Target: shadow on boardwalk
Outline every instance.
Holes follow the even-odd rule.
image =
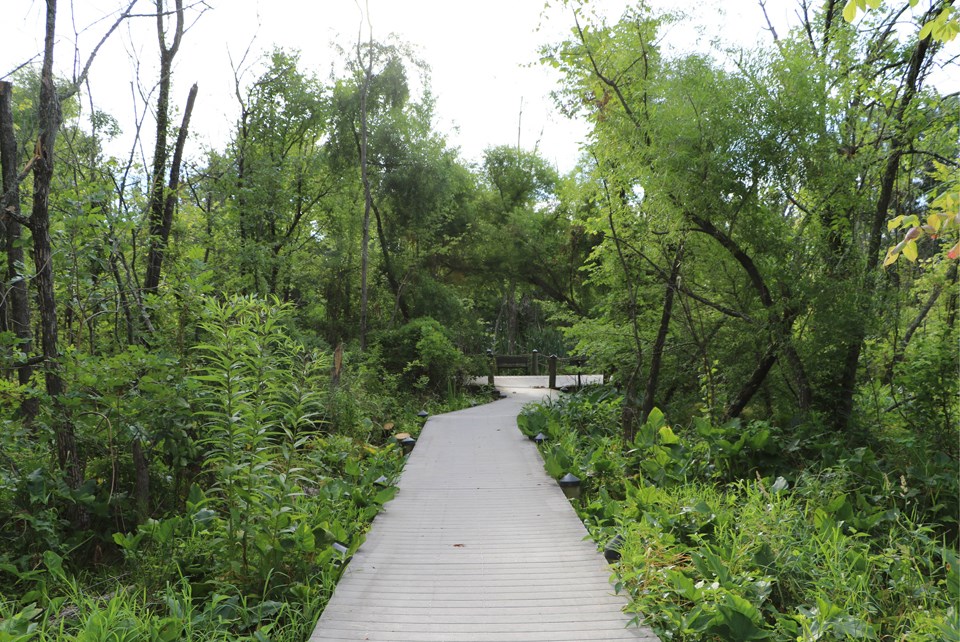
[[[628,626],[630,617],[622,612],[626,599],[615,595],[609,582],[610,570],[587,536],[586,530],[554,481],[547,476],[536,448],[516,428],[516,417],[524,404],[541,400],[548,390],[503,385],[508,397],[492,404],[429,418],[399,482],[399,492],[376,519],[364,544],[353,558],[310,640],[449,641],[533,641],[657,640],[651,631]]]

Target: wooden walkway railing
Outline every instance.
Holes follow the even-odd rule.
[[[548,388],[557,389],[557,381],[558,371],[565,366],[576,368],[577,386],[581,387],[583,370],[587,362],[587,358],[582,356],[560,357],[554,354],[544,357],[536,350],[526,354],[512,355],[497,355],[491,350],[487,350],[488,374],[488,385],[494,385],[495,377],[509,370],[522,370],[525,375],[540,376],[542,362],[546,360],[548,381]]]

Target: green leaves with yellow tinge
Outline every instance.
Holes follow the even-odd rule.
[[[848,0],[843,10],[843,17],[848,23],[853,21],[856,17],[858,9],[866,11],[868,7],[874,9],[880,8],[881,0]]]
[[[916,241],[912,240],[906,243],[903,248],[903,254],[908,260],[915,263],[918,257],[918,252],[917,248]]]
[[[925,236],[935,239],[943,239],[944,235],[955,241],[960,224],[960,171],[937,161],[933,161],[934,169],[928,175],[941,184],[933,193],[933,197],[929,204],[929,212],[924,221],[917,215],[899,215],[889,220],[887,224],[888,231],[899,229],[907,230],[904,236],[898,244],[888,249],[883,264],[884,268],[895,262],[901,254],[912,262],[916,262],[918,257],[917,241]],[[960,241],[947,252],[947,258],[951,260],[960,259]]]
[[[924,24],[918,36],[921,40],[930,36],[933,40],[946,43],[952,41],[960,31],[960,24],[956,16],[956,11],[953,6],[947,6],[944,7],[934,19]]]
[[[956,9],[951,5],[946,5],[935,18],[924,23],[918,35],[918,39],[922,40],[929,37],[936,41],[946,43],[952,41],[960,32],[960,21],[957,17]],[[882,0],[847,0],[843,10],[843,17],[846,22],[851,23],[856,19],[859,10],[866,12],[868,8],[873,9],[879,9]],[[912,9],[919,4],[919,0],[908,0],[909,5]]]

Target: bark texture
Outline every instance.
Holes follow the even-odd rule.
[[[9,323],[8,327],[18,339],[20,350],[29,357],[33,347],[33,336],[31,328],[31,316],[27,283],[23,273],[24,255],[21,241],[21,224],[18,219],[22,219],[19,192],[17,143],[14,128],[12,105],[12,84],[7,82],[0,82],[0,164],[2,168],[2,178],[3,192],[9,195],[6,206],[12,216],[5,216],[4,242],[7,256],[6,282],[10,284],[7,309]],[[31,395],[21,403],[20,411],[21,419],[26,423],[31,423],[39,411],[39,400]],[[17,368],[18,382],[25,387],[31,381],[34,369],[28,358]]]

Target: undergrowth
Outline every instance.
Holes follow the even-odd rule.
[[[557,478],[570,471],[584,480],[583,496],[575,507],[600,547],[616,538],[621,557],[613,568],[617,590],[627,593],[635,622],[652,627],[664,641],[960,640],[960,591],[956,531],[958,484],[955,461],[926,457],[924,444],[904,440],[848,450],[841,437],[827,435],[813,426],[799,427],[789,433],[764,422],[713,424],[699,418],[686,427],[670,426],[655,409],[632,442],[624,445],[617,432],[622,398],[612,389],[597,387],[525,410],[518,423],[527,435],[545,434],[541,449],[548,472]]]
[[[188,358],[154,357],[135,347],[120,355],[75,361],[70,372],[77,393],[71,398],[89,478],[80,489],[70,489],[50,460],[51,434],[41,421],[30,429],[8,420],[0,439],[0,642],[229,640],[288,641],[308,639],[350,556],[358,548],[379,508],[392,497],[405,459],[393,436],[400,432],[417,434],[422,424],[417,411],[443,412],[479,402],[462,390],[413,396],[400,393],[401,377],[383,369],[374,350],[361,359],[347,352],[334,383],[330,353],[309,348],[292,333],[289,306],[250,298],[206,301],[196,344]],[[149,495],[144,495],[132,453],[135,443],[149,464]],[[75,515],[83,511],[87,527],[75,529]]]

